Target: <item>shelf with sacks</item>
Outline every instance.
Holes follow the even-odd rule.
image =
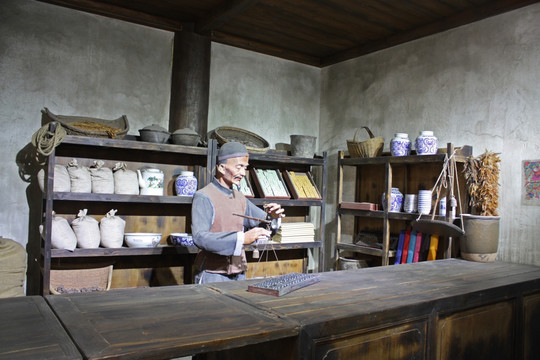
[[[437,154],[427,155],[419,155],[393,156],[389,154],[383,154],[373,157],[349,157],[341,150],[338,155],[338,179],[336,220],[337,224],[336,253],[338,259],[341,252],[349,252],[362,254],[378,258],[382,265],[388,265],[391,258],[395,256],[397,252],[390,248],[391,240],[397,237],[400,231],[408,227],[413,220],[417,220],[420,216],[418,212],[392,211],[384,207],[383,200],[389,201],[391,197],[383,198],[386,191],[397,187],[403,194],[415,194],[424,189],[430,189],[434,186],[446,160],[448,149],[438,149]],[[344,215],[353,217],[353,230],[355,234],[366,232],[375,234],[379,241],[380,247],[365,246],[353,236],[352,242],[342,240],[342,219]],[[473,150],[470,146],[455,149],[454,158],[461,167]],[[354,178],[352,188],[345,189],[344,180],[345,176]],[[460,174],[460,181],[461,193],[465,194],[464,188],[465,184]],[[446,220],[446,216],[434,215],[433,220]],[[344,199],[344,194],[354,194],[352,199]],[[467,203],[462,199],[463,209]],[[422,215],[423,219],[428,215]]]
[[[169,233],[189,231],[189,220],[191,213],[192,196],[176,196],[175,181],[182,171],[191,170],[197,179],[200,187],[205,185],[211,174],[213,150],[216,146],[215,141],[211,141],[211,149],[170,144],[160,144],[138,141],[135,137],[120,139],[98,138],[68,135],[54,150],[50,156],[40,184],[43,190],[42,212],[43,217],[43,237],[41,253],[42,280],[42,292],[47,293],[51,269],[67,265],[81,267],[102,261],[124,262],[131,264],[135,261],[127,258],[133,257],[143,264],[147,264],[155,259],[169,259],[167,264],[174,263],[173,258],[179,257],[191,264],[191,259],[198,250],[194,247],[184,247],[171,245],[167,242]],[[52,248],[52,222],[55,215],[73,223],[78,210],[87,209],[89,216],[100,222],[112,208],[118,211],[117,216],[126,222],[124,233],[135,232],[161,233],[161,240],[158,246],[149,248],[139,247],[127,247],[123,241],[113,246],[100,243],[94,246],[81,246]],[[108,185],[96,190],[92,182],[90,189],[72,191],[73,187],[65,189],[65,175],[61,170],[71,166],[77,166],[100,170],[106,169]],[[148,168],[158,168],[163,174],[163,182],[162,195],[155,193],[140,195],[138,170]],[[132,180],[128,187],[129,191],[119,190],[110,184],[110,176],[113,176],[113,185],[118,185],[114,176],[116,172],[129,173]],[[70,174],[67,170],[67,183],[71,185]],[[103,172],[97,178],[104,179]],[[120,167],[112,171],[118,163]]]

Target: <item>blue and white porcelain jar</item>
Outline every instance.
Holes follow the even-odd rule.
[[[411,142],[409,138],[407,133],[396,133],[394,138],[390,141],[390,150],[392,156],[406,156],[410,155],[411,149]]]
[[[403,196],[399,189],[393,187],[391,190],[390,203],[390,207],[389,211],[392,212],[400,212],[402,207],[403,200]],[[385,196],[387,194],[383,193],[382,198],[382,203],[383,211],[386,207]]]
[[[432,155],[437,153],[438,149],[438,139],[434,136],[432,131],[421,131],[419,136],[416,138],[415,145],[416,153],[419,155]]]
[[[193,196],[197,190],[198,184],[197,178],[194,176],[192,171],[182,171],[176,179],[175,184],[176,192],[177,196]]]

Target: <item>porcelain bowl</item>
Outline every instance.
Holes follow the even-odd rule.
[[[160,243],[161,239],[161,233],[125,233],[124,238],[125,242],[128,247],[156,247]]]
[[[184,246],[192,246],[194,245],[193,241],[192,236],[186,233],[171,233],[170,235],[170,239],[171,245]]]

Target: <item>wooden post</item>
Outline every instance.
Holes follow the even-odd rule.
[[[169,129],[171,132],[183,128],[191,128],[203,137],[207,134],[207,129],[209,94],[209,86],[211,43],[209,37],[199,35],[193,32],[193,24],[184,24],[182,31],[175,32],[174,43],[171,86]]]

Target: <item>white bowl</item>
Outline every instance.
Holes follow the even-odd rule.
[[[125,242],[128,247],[156,247],[160,243],[161,239],[161,233],[125,233],[124,236]]]

